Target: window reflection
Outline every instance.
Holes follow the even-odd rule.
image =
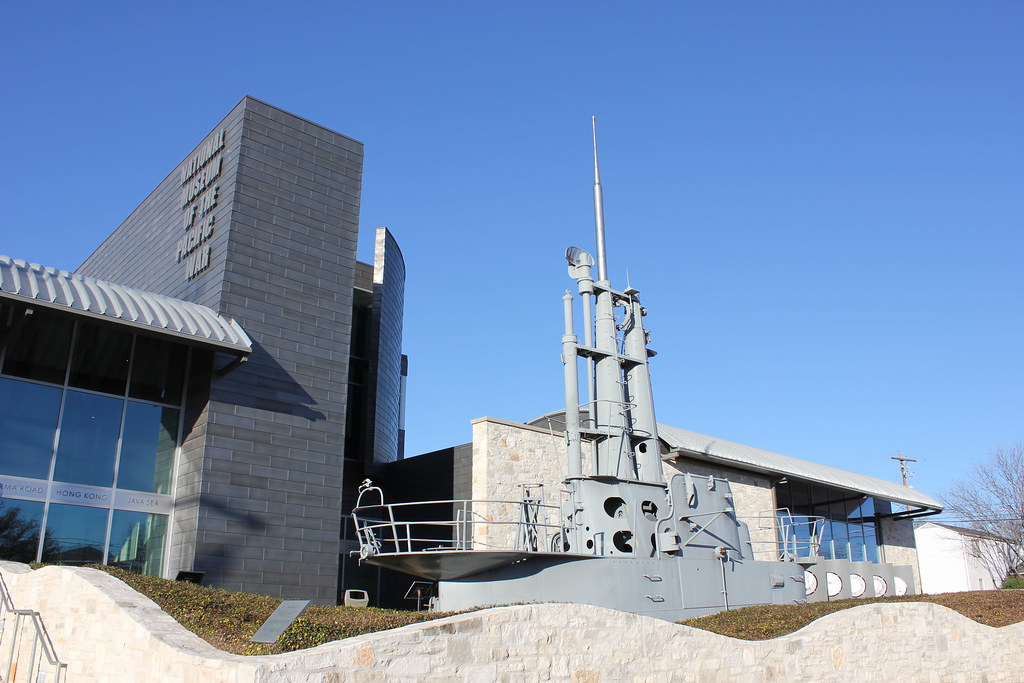
[[[28,314],[26,308],[12,309],[7,337],[3,366],[3,374],[63,385],[65,378],[73,323],[71,319],[38,311]]]
[[[179,404],[181,399],[186,360],[186,347],[176,343],[139,335],[136,339],[129,392],[130,397],[165,403]]]
[[[170,493],[171,478],[175,452],[179,413],[177,409],[165,408],[128,401],[117,478],[118,488],[159,493]]]
[[[109,545],[108,564],[122,568],[132,572],[159,576],[162,570],[164,549],[167,530],[167,515],[114,510]]]
[[[79,322],[76,337],[68,385],[113,394],[124,395],[125,391],[132,340],[132,335],[113,325],[101,325]]]
[[[850,559],[854,561],[878,562],[878,548],[875,523],[876,503],[871,497],[816,485],[797,480],[776,483],[776,500],[780,510],[780,525],[787,524],[787,517],[781,510],[786,509],[792,512],[794,521],[806,515],[823,517],[818,555],[826,559]],[[783,552],[787,552],[789,544],[799,548],[798,530],[786,528],[788,537],[780,540]]]
[[[29,315],[25,306],[0,303],[0,444],[0,475],[34,480],[29,488],[10,489],[7,494],[44,497],[48,481],[107,488],[116,484],[120,489],[166,495],[171,491],[189,347],[175,341],[133,333],[117,325],[89,322],[37,308]],[[59,498],[56,487],[50,493],[54,502],[0,498],[0,559],[77,564],[107,561],[130,570],[159,576],[162,568],[169,521],[168,515],[109,509],[116,496],[84,490],[81,496]],[[89,501],[84,505],[68,505],[67,500]],[[209,365],[211,353],[200,356]]]
[[[46,535],[42,556],[42,562],[78,565],[103,562],[108,509],[50,503],[47,516]]]
[[[67,391],[53,475],[55,481],[110,487],[113,483],[114,466],[123,400],[71,391]]]
[[[0,500],[0,559],[25,563],[34,562],[37,556],[44,503],[35,501]]]
[[[0,379],[0,472],[7,475],[43,479],[48,479],[59,410],[61,389],[8,379]]]

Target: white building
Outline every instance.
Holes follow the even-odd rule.
[[[915,534],[923,593],[939,593],[978,590],[990,590],[1000,587],[1007,566],[1005,543],[982,532],[928,521],[921,523],[915,528]]]

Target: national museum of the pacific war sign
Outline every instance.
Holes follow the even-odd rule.
[[[185,279],[191,280],[210,267],[212,248],[208,243],[214,232],[215,216],[211,213],[218,203],[220,186],[215,183],[222,173],[226,130],[222,129],[206,142],[195,155],[185,161],[180,170],[180,181],[181,189],[180,206],[184,214],[182,226],[186,234],[176,242],[176,262],[185,262]]]

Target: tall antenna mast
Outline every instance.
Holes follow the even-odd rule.
[[[592,122],[594,157],[594,199],[597,252],[598,281],[608,281],[605,245],[605,238],[602,191],[599,172],[596,130],[596,116],[592,116]]]

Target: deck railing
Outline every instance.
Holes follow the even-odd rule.
[[[358,507],[351,513],[363,555],[480,550],[528,552],[562,552],[565,546],[559,506],[544,504],[538,500],[503,501],[487,500],[437,500],[423,502],[384,504]]]

